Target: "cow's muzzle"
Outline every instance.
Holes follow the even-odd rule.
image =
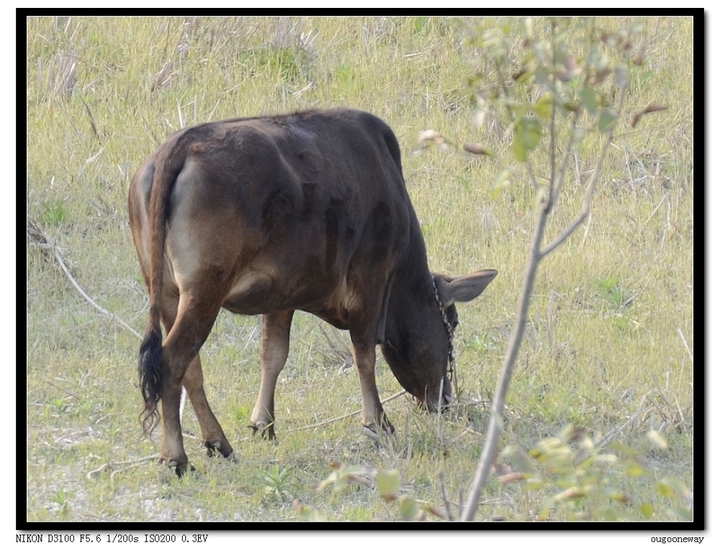
[[[422,398],[414,396],[415,399],[418,404],[433,413],[446,410],[452,400],[452,391],[450,379],[446,377],[441,383],[442,387],[441,393],[439,396],[437,392],[433,395],[429,395],[428,393]]]

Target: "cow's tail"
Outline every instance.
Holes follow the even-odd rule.
[[[149,434],[159,422],[158,402],[161,400],[164,378],[160,299],[163,293],[165,250],[169,196],[173,183],[182,169],[187,156],[188,136],[186,131],[166,143],[158,154],[155,164],[149,208],[150,240],[150,268],[149,289],[150,311],[144,337],[139,352],[138,368],[141,392],[144,399],[144,408],[140,416],[144,433]]]

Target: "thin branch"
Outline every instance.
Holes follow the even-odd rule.
[[[115,467],[125,467],[125,469],[136,466],[142,463],[152,460],[156,460],[160,457],[159,453],[153,455],[132,460],[119,462],[109,462],[102,465],[98,468],[87,473],[87,479],[92,479],[94,475],[98,474],[105,470],[109,470]],[[119,471],[115,470],[112,475]]]
[[[502,431],[503,416],[505,401],[517,355],[524,335],[533,286],[540,260],[539,251],[548,215],[546,208],[540,207],[537,214],[536,223],[530,248],[530,254],[522,288],[520,301],[514,328],[504,360],[503,368],[498,379],[491,409],[491,417],[487,435],[469,494],[469,498],[463,508],[460,521],[471,521],[477,509],[480,494],[484,488],[495,458],[497,448]]]
[[[568,140],[567,145],[562,157],[560,171],[556,182],[554,178],[552,179],[553,185],[552,200],[549,209],[550,213],[556,205],[559,199],[559,195],[566,175],[570,155],[576,140],[576,131],[579,115],[576,111],[573,116],[570,136]]]
[[[610,432],[597,443],[597,447],[602,447],[609,444],[619,433],[637,420],[642,411],[647,395],[644,395],[641,401],[637,410],[626,422],[610,431]]]
[[[33,243],[50,255],[56,260],[62,270],[78,293],[99,312],[113,319],[124,328],[135,335],[137,338],[142,340],[142,336],[118,316],[97,304],[80,286],[74,278],[65,264],[61,255],[53,243],[51,243],[40,229],[28,219],[27,232],[33,240]]]
[[[540,187],[536,177],[533,169],[532,168],[529,158],[526,162],[526,167],[530,176],[531,181],[533,188],[536,193],[539,191]],[[552,184],[552,179],[551,182]]]
[[[593,195],[600,171],[600,166],[603,162],[608,149],[613,139],[613,133],[610,133],[602,148],[597,164],[586,190],[583,200],[582,210],[574,220],[550,243],[543,248],[539,250],[539,259],[543,258],[561,244],[582,224],[589,214]]]
[[[525,274],[513,333],[509,341],[502,369],[496,385],[487,435],[473,481],[469,490],[469,497],[461,512],[460,521],[471,521],[476,512],[480,495],[484,489],[495,458],[502,432],[505,401],[517,355],[525,332],[530,302],[535,279],[541,259],[559,245],[576,229],[589,213],[590,205],[594,189],[598,179],[601,166],[615,131],[611,128],[603,148],[596,168],[586,190],[583,202],[583,211],[575,221],[557,238],[545,248],[541,248],[547,222],[550,212],[553,188],[551,180],[550,194],[545,202],[540,204],[536,212],[536,221],[530,247],[530,253]],[[621,111],[626,92],[625,87],[620,99],[619,111]],[[564,157],[564,168],[566,168],[568,158]]]
[[[293,429],[287,432],[296,432],[298,431],[312,429],[346,419],[360,414],[362,410],[357,410],[350,413],[323,421]],[[382,405],[406,393],[406,391],[402,390],[381,401]]]
[[[643,223],[642,227],[643,229],[659,209],[669,194],[670,193],[664,193],[663,196],[658,204],[652,212],[644,223]]]
[[[57,250],[55,250],[54,255],[61,268],[73,285],[83,298],[91,304],[98,311],[113,319],[124,328],[135,335],[138,339],[142,339],[142,336],[118,316],[98,305],[91,297],[87,295],[75,280],[67,268],[62,259],[62,258]]]
[[[110,482],[111,486],[114,486],[114,481],[117,474],[124,471],[140,466],[144,465],[145,463],[143,460],[142,462],[138,462],[118,469],[111,472],[110,477]]]
[[[444,473],[440,470],[439,477],[442,497],[447,515],[447,519],[450,521],[455,521],[452,513],[452,508],[448,499],[444,480]]]

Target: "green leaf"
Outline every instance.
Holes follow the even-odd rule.
[[[555,503],[554,497],[547,497],[542,501],[538,515],[538,520],[544,521],[548,518],[553,507]]]
[[[535,149],[542,135],[542,126],[539,120],[535,118],[524,117],[521,121],[520,126],[522,130],[521,134],[529,150]]]
[[[609,507],[603,512],[602,517],[602,521],[617,521],[618,519],[617,513],[615,509],[613,507]]]
[[[549,119],[552,114],[552,108],[554,100],[554,97],[552,93],[547,93],[540,97],[534,106],[534,110],[538,116],[545,119]]]
[[[626,493],[622,491],[618,490],[619,491],[614,491],[609,494],[609,498],[615,501],[620,502],[626,504],[630,501],[630,496]]]
[[[515,84],[518,85],[522,84],[528,80],[535,75],[535,71],[530,69],[523,69],[517,73],[513,75],[513,79],[515,80]]]
[[[413,520],[417,517],[418,509],[418,505],[417,500],[409,496],[405,496],[400,499],[399,507],[399,511],[401,516],[404,520]]]
[[[644,476],[650,473],[640,464],[636,462],[631,462],[626,464],[625,472],[628,477],[635,477]]]
[[[667,483],[663,482],[659,482],[657,485],[660,494],[667,498],[672,497],[673,495],[673,490]]]
[[[400,488],[401,482],[400,472],[397,470],[381,470],[378,471],[377,480],[377,487],[379,495],[385,500],[393,500],[396,498]]]
[[[585,86],[579,91],[580,98],[583,104],[583,105],[590,114],[595,115],[597,112],[598,104],[595,92],[593,89]]]
[[[547,84],[549,80],[550,72],[545,66],[540,66],[535,69],[534,73],[535,77],[535,83],[541,86]]]
[[[493,196],[496,196],[504,188],[510,185],[510,179],[513,172],[509,169],[505,168],[500,171],[493,182],[492,187]]]
[[[608,110],[604,110],[600,115],[598,123],[598,129],[604,133],[614,129],[615,125],[617,121],[618,117],[617,115]]]
[[[673,495],[686,501],[688,501],[692,497],[690,489],[679,479],[675,477],[665,477],[658,485],[660,488],[662,494],[667,497],[673,496]]]
[[[521,162],[526,161],[528,152],[533,150],[539,142],[542,135],[542,126],[539,119],[523,116],[519,121],[515,129],[515,138],[513,144],[513,148],[517,159]]]
[[[527,154],[528,150],[521,138],[520,138],[516,132],[515,138],[513,142],[513,150],[515,154],[517,161],[522,163],[527,160]]]
[[[642,515],[645,519],[651,519],[653,516],[654,512],[654,508],[652,504],[650,503],[641,503],[639,508]]]

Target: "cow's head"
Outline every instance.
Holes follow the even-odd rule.
[[[393,373],[403,388],[431,411],[436,411],[451,401],[451,387],[448,377],[448,369],[450,342],[448,334],[448,327],[454,330],[459,322],[455,302],[468,302],[479,296],[497,274],[496,270],[484,269],[468,275],[456,277],[435,274],[421,287],[395,289],[388,313],[385,337],[381,350]],[[445,318],[440,308],[441,304],[444,311]]]

